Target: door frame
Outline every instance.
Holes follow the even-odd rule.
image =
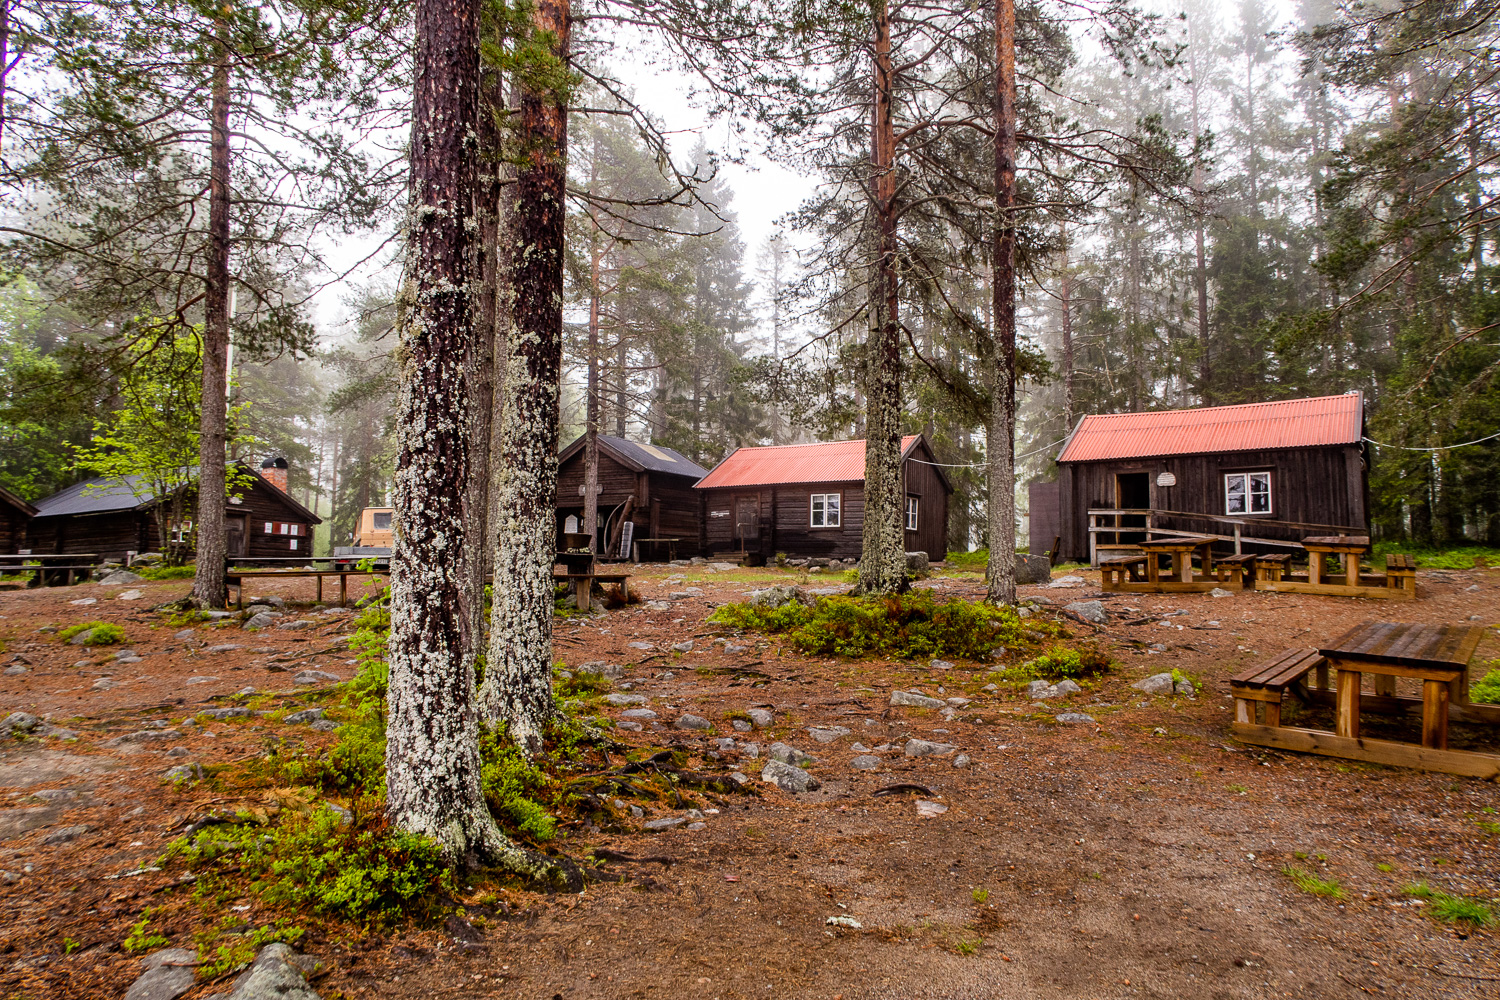
[[[748,552],[752,551],[760,552],[764,528],[761,512],[761,494],[757,493],[744,493],[732,494],[732,542],[738,542],[740,551]],[[746,502],[753,502],[755,507],[756,544],[754,550],[750,549],[741,530],[741,522],[739,516],[741,504]]]

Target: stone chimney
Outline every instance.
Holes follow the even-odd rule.
[[[288,493],[288,464],[285,458],[279,456],[265,459],[262,463],[260,470],[260,474],[267,482],[276,487],[284,493]]]

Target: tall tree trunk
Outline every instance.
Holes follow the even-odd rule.
[[[211,87],[210,177],[208,243],[205,266],[205,311],[203,332],[199,468],[196,524],[198,545],[193,591],[194,602],[201,608],[223,608],[226,603],[226,515],[227,372],[229,347],[230,165],[229,125],[230,97],[230,56],[227,24],[219,23],[217,31],[217,52]]]
[[[616,349],[616,368],[617,374],[615,416],[616,422],[616,436],[625,438],[627,429],[628,410],[627,406],[628,376],[627,367],[628,363],[626,338],[623,325],[620,325]]]
[[[994,342],[991,363],[991,407],[987,429],[989,520],[988,598],[997,603],[1014,604],[1016,599],[1015,562],[1015,485],[1014,450],[1016,375],[1015,269],[1015,190],[1017,131],[1014,0],[996,0],[995,163],[996,218],[993,257]]]
[[[601,418],[599,342],[600,324],[600,232],[596,217],[590,211],[590,287],[585,414],[585,498],[583,531],[590,536],[590,546],[597,555],[606,550],[598,536],[598,481],[599,461],[598,440]],[[596,140],[593,161],[597,163],[598,145]],[[596,168],[590,181],[597,182]]]
[[[863,594],[896,594],[907,589],[904,525],[904,497],[901,466],[901,369],[897,258],[897,186],[893,108],[894,71],[891,48],[891,18],[886,0],[878,0],[875,12],[872,133],[872,176],[877,235],[876,279],[872,286],[871,323],[866,362],[864,511],[858,589]]]
[[[497,522],[490,529],[495,541],[495,587],[487,668],[480,700],[485,719],[508,723],[511,738],[530,754],[539,751],[554,708],[551,690],[552,629],[554,604],[551,568],[556,554],[556,500],[562,334],[563,254],[565,215],[566,95],[521,88],[519,95],[520,142],[525,158],[517,168],[508,238],[511,243],[512,327],[503,397],[500,494]],[[556,58],[567,62],[571,19],[568,0],[539,0],[533,12],[534,27],[552,37]]]
[[[477,499],[471,494],[472,402],[478,275],[478,223],[474,211],[479,73],[477,0],[418,0],[415,6],[415,85],[411,150],[412,205],[398,360],[401,375],[397,407],[397,464],[394,489],[395,525],[391,583],[390,672],[386,752],[388,816],[399,829],[436,839],[451,862],[476,858],[538,875],[540,866],[505,837],[491,817],[481,791],[473,656],[467,595],[481,540],[465,537]]]
[[[1064,398],[1064,425],[1066,430],[1071,431],[1074,419],[1075,393],[1075,372],[1071,306],[1072,278],[1069,253],[1070,249],[1065,224],[1062,235],[1062,258],[1060,298],[1061,311],[1063,380]]]

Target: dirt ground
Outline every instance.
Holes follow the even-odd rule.
[[[1452,893],[1500,899],[1500,786],[1493,783],[1247,747],[1229,736],[1228,677],[1255,657],[1333,637],[1361,619],[1484,623],[1487,633],[1472,670],[1500,653],[1500,569],[1419,573],[1420,600],[1408,604],[1245,592],[1229,597],[1104,595],[1112,621],[1099,632],[1123,666],[1066,700],[1035,706],[1017,691],[986,692],[983,668],[806,659],[751,636],[713,643],[722,630],[703,621],[713,608],[791,572],[653,567],[635,579],[649,603],[557,622],[560,659],[628,664],[625,679],[661,718],[624,742],[690,749],[702,769],[741,770],[757,781],[767,745],[778,739],[814,754],[822,789],[798,797],[774,788],[705,801],[716,810],[659,833],[570,830],[565,851],[600,845],[647,861],[612,864],[621,879],[573,896],[510,892],[486,925],[347,937],[312,934],[299,945],[327,963],[315,984],[324,997],[710,998],[1325,997],[1494,997],[1500,994],[1498,933],[1436,923],[1401,889],[1419,879]],[[143,909],[186,889],[182,871],[143,871],[215,793],[162,779],[173,764],[248,759],[274,739],[332,742],[334,735],[248,717],[183,728],[183,719],[251,688],[269,708],[307,700],[292,676],[306,668],[352,677],[347,615],[302,609],[306,630],[241,632],[237,622],[183,633],[150,608],[186,591],[184,582],[142,584],[138,601],[100,584],[0,593],[0,714],[25,710],[76,734],[0,742],[0,997],[122,997],[140,966],[120,945]],[[96,651],[64,644],[44,628],[92,620],[122,624],[129,643]],[[1143,696],[1128,684],[1174,667],[1200,682],[1196,699]],[[973,699],[952,714],[887,706],[892,688]],[[1282,870],[1292,864],[1343,885],[1342,901],[1304,893]],[[737,733],[725,713],[762,705],[776,714],[768,731]],[[940,571],[929,584],[945,594],[979,595],[979,575]],[[907,759],[900,749],[909,736],[957,745],[955,754]],[[1021,588],[1062,602],[1099,596],[1097,573],[1078,589]],[[110,745],[159,719],[181,738]],[[310,602],[308,580],[262,586],[260,592]],[[715,731],[677,731],[670,723],[686,711],[713,721]],[[1495,735],[1454,728],[1455,745],[1497,747]],[[809,726],[846,726],[850,733],[824,746],[808,735]],[[876,750],[877,770],[852,769],[856,741]],[[926,786],[928,794],[873,794],[898,782]],[[1089,714],[1095,723],[1058,724],[1063,711]],[[1384,732],[1416,742],[1417,721]],[[917,797],[947,808],[920,819]],[[835,586],[838,580],[803,575],[806,587]]]

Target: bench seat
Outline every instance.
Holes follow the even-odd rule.
[[[1314,648],[1294,648],[1286,650],[1243,670],[1231,678],[1231,689],[1236,705],[1236,722],[1256,723],[1254,704],[1264,705],[1265,725],[1280,726],[1281,704],[1286,691],[1295,687],[1310,671],[1319,671],[1318,686],[1326,686],[1327,664],[1326,658]]]

